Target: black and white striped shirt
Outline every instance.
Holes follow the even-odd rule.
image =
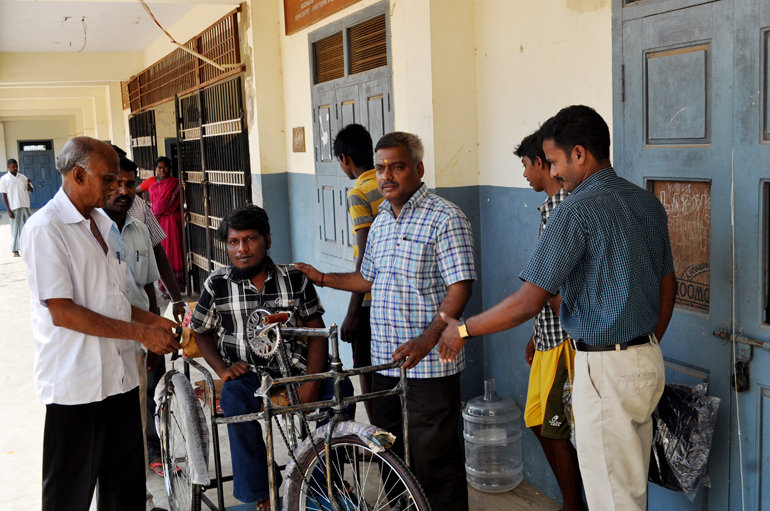
[[[248,346],[246,338],[246,328],[249,315],[256,309],[262,308],[271,311],[294,310],[294,316],[291,322],[293,325],[321,317],[324,311],[313,285],[304,274],[285,265],[274,264],[268,257],[268,275],[260,292],[250,279],[235,279],[232,275],[232,266],[213,271],[206,280],[191,319],[191,329],[204,334],[218,332],[217,346],[222,357],[229,365],[242,361],[255,366],[266,367],[273,376],[281,376],[276,360],[272,358],[268,361],[255,355]],[[307,344],[299,339],[288,339],[289,357],[296,374],[306,373],[307,361]]]

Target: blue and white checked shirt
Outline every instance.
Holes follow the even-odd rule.
[[[476,276],[474,263],[472,231],[465,215],[456,205],[427,191],[427,186],[423,183],[402,208],[398,218],[394,217],[390,204],[386,201],[380,207],[380,212],[371,227],[360,272],[365,279],[373,282],[371,314],[372,341],[371,352],[373,364],[389,363],[393,353],[398,346],[420,335],[430,325],[447,293],[447,286],[465,280],[475,280]],[[460,352],[453,363],[441,364],[435,348],[417,365],[407,372],[409,378],[432,378],[452,375],[462,370],[465,364],[464,350]],[[389,376],[399,376],[399,370],[393,369],[381,372]]]
[[[560,314],[562,327],[573,337],[592,345],[605,345],[624,342],[652,333],[658,321],[660,301],[659,291],[660,279],[674,271],[665,210],[655,196],[619,176],[609,167],[587,177],[552,214],[535,250],[520,278],[554,294],[561,291],[562,299]]]

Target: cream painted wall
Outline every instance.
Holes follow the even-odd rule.
[[[478,108],[480,184],[502,186],[527,187],[520,161],[512,153],[523,137],[532,132],[544,121],[564,106],[581,103],[593,106],[602,115],[612,131],[612,66],[611,9],[609,0],[541,0],[535,9],[529,2],[513,2],[509,0],[485,0],[476,2],[476,25]]]
[[[284,119],[284,104],[292,99],[284,96],[284,75],[282,71],[282,52],[281,41],[282,33],[283,4],[279,2],[256,0],[245,5],[241,15],[241,26],[244,37],[242,59],[246,66],[244,84],[251,167],[252,174],[269,174],[285,172],[287,167],[285,142],[287,135],[291,140],[291,129]],[[254,188],[254,201],[258,204],[264,204],[256,181]]]
[[[457,2],[450,0],[431,0],[430,11],[430,32],[433,111],[433,146],[435,154],[435,187],[478,185],[479,181],[476,66],[475,43],[474,2]]]
[[[169,101],[153,108],[155,112],[156,133],[158,148],[158,156],[166,156],[165,151],[165,138],[176,138],[175,110],[173,101]]]
[[[142,68],[142,57],[141,53],[125,52],[94,52],[72,53],[60,52],[42,53],[16,53],[0,52],[0,84],[34,84],[45,83],[54,84],[98,82],[102,83],[125,80]]]
[[[7,161],[8,157],[6,152],[4,123],[0,120],[0,170],[5,171]]]
[[[285,129],[282,146],[285,153],[286,169],[290,172],[314,174],[313,137],[310,80],[310,58],[308,44],[308,34],[373,4],[378,0],[363,0],[348,7],[311,26],[286,37],[283,16],[283,0],[272,0],[278,8],[279,14],[280,53],[283,82],[283,103],[284,107],[283,122]],[[293,153],[292,148],[292,131],[293,127],[304,127],[306,151],[302,153]],[[425,0],[409,0],[413,1],[427,1]]]
[[[18,159],[18,141],[23,140],[52,139],[54,144],[54,150],[57,155],[59,151],[70,137],[70,131],[72,128],[72,120],[64,118],[41,118],[37,119],[15,120],[3,120],[4,132],[5,136],[6,158],[13,158]]]

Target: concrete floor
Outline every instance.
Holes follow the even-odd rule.
[[[6,213],[2,211],[0,215],[0,321],[2,328],[0,338],[3,354],[0,358],[0,403],[2,407],[0,414],[0,489],[0,511],[24,511],[41,509],[42,434],[45,409],[37,400],[32,379],[33,347],[29,309],[29,293],[24,262],[19,258],[12,258],[10,251],[10,230]],[[469,506],[472,511],[498,511],[507,510],[536,511],[554,511],[559,509],[559,504],[522,482],[515,490],[501,494],[483,494],[469,487]],[[156,505],[169,509],[162,479],[148,470],[148,487],[155,497]],[[227,509],[247,509],[232,498],[232,485],[227,483],[225,488]],[[229,471],[229,447],[226,437],[226,428],[221,428],[225,469]],[[210,490],[210,498],[215,501],[215,492]],[[287,455],[278,453],[279,461]],[[364,407],[358,407],[362,415]]]

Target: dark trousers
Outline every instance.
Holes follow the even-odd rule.
[[[160,441],[157,432],[155,421],[156,402],[154,401],[155,391],[158,384],[162,379],[166,371],[165,357],[160,357],[160,361],[153,370],[147,372],[147,399],[146,403],[147,409],[147,422],[145,431],[148,455],[147,459],[151,463],[152,461],[161,457]]]
[[[424,490],[433,510],[468,511],[468,497],[464,463],[464,449],[458,428],[461,410],[460,389],[460,374],[446,377],[423,379],[408,379],[408,419],[411,468]],[[390,396],[372,401],[372,423],[395,434],[397,439],[392,449],[403,458],[401,405],[398,396]],[[398,378],[373,374],[373,392],[394,387],[398,382]]]
[[[43,453],[43,484],[42,511],[88,511],[98,480],[98,511],[135,511],[145,509],[145,471],[138,387],[128,392],[109,397],[102,401],[79,405],[50,404],[46,406]]]

